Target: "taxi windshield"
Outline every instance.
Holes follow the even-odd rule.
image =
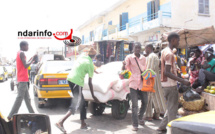
[[[73,65],[73,62],[71,61],[48,61],[44,64],[43,69],[43,73],[58,73],[59,71],[61,72],[65,72],[67,70],[71,69]]]

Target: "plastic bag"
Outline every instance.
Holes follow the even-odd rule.
[[[179,93],[183,93],[189,90],[191,90],[191,87],[184,85],[180,83],[178,83],[179,85]]]
[[[183,98],[185,101],[189,101],[200,100],[201,98],[201,96],[196,92],[192,90],[189,90],[184,93],[183,94]]]

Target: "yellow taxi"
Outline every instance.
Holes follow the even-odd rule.
[[[8,78],[8,73],[5,67],[4,66],[0,66],[0,81],[6,81]]]
[[[179,118],[174,120],[169,123],[168,124],[168,134],[214,134],[215,132],[215,119],[214,121],[215,115],[215,111],[208,111],[210,112],[205,112],[191,115]]]
[[[60,60],[58,61],[46,61],[43,63],[42,64],[34,80],[34,95],[38,97],[38,107],[40,108],[44,107],[44,106],[48,99],[65,98],[71,98],[68,92],[69,91],[71,91],[68,84],[67,80],[67,76],[73,65],[73,62],[71,61]]]
[[[11,77],[15,76],[15,68],[11,66],[5,66],[6,69],[8,73],[8,77],[13,78]]]

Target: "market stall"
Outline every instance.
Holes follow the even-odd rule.
[[[180,38],[179,45],[180,53],[182,53],[182,51],[185,55],[187,61],[188,59],[189,51],[192,47],[203,46],[206,44],[215,44],[215,31],[213,26],[205,28],[196,30],[190,29],[180,29],[165,33],[162,34],[162,42],[167,42],[167,38],[170,33],[174,32],[178,33],[178,34]],[[214,105],[215,97],[215,88],[211,88],[206,90],[201,94],[201,99],[194,99],[190,101],[183,100],[183,98],[182,97],[181,102],[183,106],[184,107],[178,110],[179,114],[183,116],[196,113],[203,112],[206,110],[215,110],[215,103]],[[211,87],[213,82],[210,82],[209,88],[210,87]],[[191,95],[195,96],[191,93],[190,92],[190,97]],[[185,106],[188,105],[189,105],[189,107]],[[193,107],[194,109],[191,108]],[[203,104],[204,102],[204,106]]]
[[[111,61],[123,61],[128,54],[132,53],[132,51],[134,43],[133,41],[119,40],[101,40],[103,41],[99,41],[95,42],[96,44],[97,53],[100,53],[102,56],[102,60],[104,63],[105,64]]]

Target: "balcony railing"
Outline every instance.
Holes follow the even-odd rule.
[[[103,36],[104,37],[108,35],[108,30],[107,29],[103,30],[103,34],[102,32]]]
[[[160,11],[155,13],[144,17],[140,17],[136,19],[131,21],[125,25],[120,26],[117,28],[111,28],[103,30],[103,34],[102,34],[105,39],[108,39],[108,36],[114,34],[120,34],[122,32],[127,34],[127,35],[132,34],[150,29],[158,26],[162,23],[162,19],[165,18],[171,18],[171,12],[166,12]],[[126,30],[128,31],[125,31]]]
[[[162,16],[164,17],[171,18],[171,12],[162,12]]]
[[[129,22],[129,27],[132,27],[140,24],[141,23],[141,19],[137,19],[131,22]]]
[[[119,31],[127,30],[126,29],[126,25],[123,25],[119,27]]]

